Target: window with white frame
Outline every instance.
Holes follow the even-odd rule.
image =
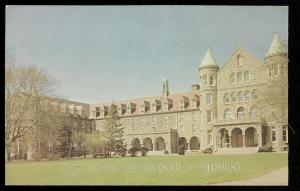
[[[245,71],[244,74],[244,82],[248,82],[250,79],[249,71]]]
[[[238,91],[238,100],[239,102],[244,101],[244,94],[241,90],[239,93]]]
[[[212,104],[212,94],[211,93],[207,93],[206,96],[206,104]]]
[[[256,118],[257,116],[257,110],[255,106],[252,106],[250,109],[250,117],[252,118]]]
[[[237,93],[233,92],[231,94],[231,102],[236,102],[237,96],[236,98],[236,94]]]
[[[242,83],[243,81],[243,76],[242,72],[238,72],[237,75],[237,83]]]
[[[230,98],[228,93],[225,93],[224,96],[224,101],[225,103],[229,103],[230,102]]]
[[[235,73],[231,73],[230,78],[230,80],[231,84],[235,84],[236,82],[236,77]]]
[[[250,91],[246,90],[245,93],[245,97],[244,95],[245,101],[250,101],[251,97],[251,95]]]
[[[232,114],[231,109],[227,108],[226,108],[224,112],[224,120],[228,120],[232,119]]]
[[[243,107],[239,107],[237,110],[237,118],[240,119],[244,119],[245,115],[245,109]]]

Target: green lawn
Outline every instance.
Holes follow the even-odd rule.
[[[287,153],[257,153],[255,154],[225,155],[191,155],[181,156],[177,155],[167,156],[128,157],[124,158],[98,159],[65,160],[55,161],[15,161],[6,163],[6,184],[9,185],[100,185],[199,185],[217,183],[250,178],[259,176],[288,165],[288,158]],[[206,164],[215,164],[214,168],[208,169]],[[231,164],[235,167],[227,166]]]

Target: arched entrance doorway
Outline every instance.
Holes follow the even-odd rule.
[[[230,144],[229,134],[228,130],[223,128],[223,129],[220,130],[220,147],[223,148],[228,148]]]
[[[132,148],[140,148],[141,147],[140,142],[141,141],[137,138],[134,138],[131,142]]]
[[[186,146],[185,147],[185,151],[188,147],[187,141],[185,137],[181,137],[180,139],[179,137],[179,147],[182,145]]]
[[[158,137],[157,139],[156,137],[155,144],[155,150],[157,151],[166,150],[166,146],[164,138],[160,137]]]
[[[190,140],[190,150],[199,150],[200,149],[200,145],[198,137],[192,137]]]
[[[153,146],[151,138],[148,137],[144,139],[143,142],[143,146],[149,149],[149,151],[152,151],[153,150]]]
[[[242,130],[239,128],[234,128],[231,133],[231,146],[234,147],[243,147],[243,143]]]
[[[248,147],[256,147],[258,143],[257,134],[256,129],[253,127],[248,127],[245,132],[245,146]]]

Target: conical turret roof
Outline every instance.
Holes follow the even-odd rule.
[[[268,56],[281,53],[287,53],[287,51],[284,45],[281,43],[278,33],[274,33],[276,34],[274,35],[272,43],[267,54],[267,56]]]
[[[210,48],[209,47],[200,65],[199,69],[201,69],[207,67],[217,67],[217,68],[219,67],[214,56],[213,55],[213,54]]]

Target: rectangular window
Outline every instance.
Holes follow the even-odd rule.
[[[276,64],[273,66],[274,68],[273,72],[274,70],[274,76],[277,76],[278,74],[278,65]]]
[[[207,111],[207,122],[211,122],[212,120],[212,112],[211,111]]]
[[[273,76],[272,75],[272,70],[270,66],[268,69],[269,77]]]
[[[212,94],[211,93],[207,93],[206,96],[206,104],[212,104]]]
[[[213,76],[210,76],[209,81],[209,85],[213,85]]]
[[[287,130],[286,126],[283,126],[282,134],[282,138],[285,143],[287,140]]]
[[[273,142],[276,141],[276,131],[274,127],[272,127],[272,140]]]

